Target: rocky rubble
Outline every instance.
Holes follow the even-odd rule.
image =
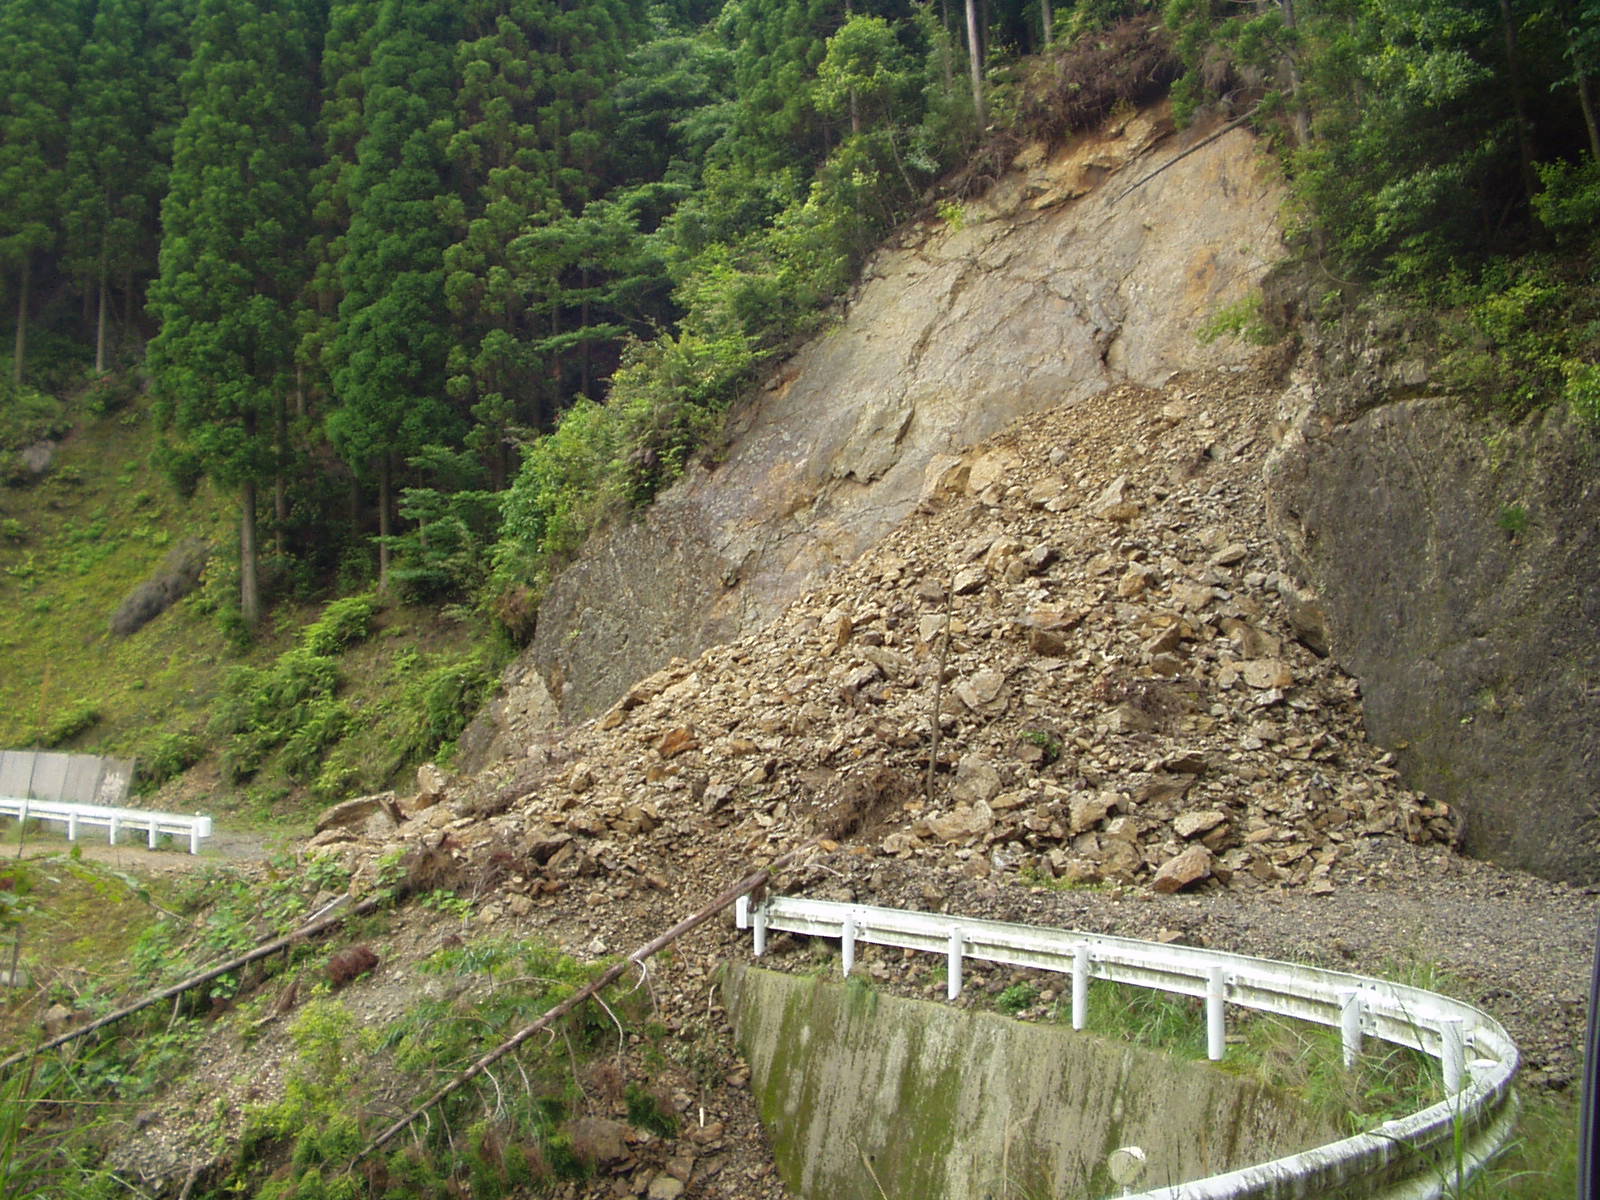
[[[1328,892],[1352,843],[1380,834],[1448,844],[1457,833],[1450,809],[1402,787],[1389,757],[1364,740],[1358,687],[1329,661],[1314,602],[1279,572],[1262,522],[1259,471],[1272,439],[1277,383],[1266,365],[1175,377],[1159,390],[1123,385],[1077,405],[1029,417],[967,454],[932,463],[918,510],[880,545],[759,633],[650,675],[596,721],[531,744],[525,755],[364,843],[363,860],[419,842],[467,859],[510,856],[500,904],[516,915],[580,879],[675,891],[720,855],[765,856],[808,838],[965,877],[1174,890],[1284,888]]]

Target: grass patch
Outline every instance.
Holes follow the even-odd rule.
[[[0,747],[51,747],[137,758],[136,791],[151,807],[202,810],[248,828],[301,822],[314,807],[354,794],[381,790],[420,760],[450,752],[454,740],[492,688],[510,648],[490,639],[486,624],[424,606],[380,606],[369,592],[318,605],[278,596],[264,625],[246,645],[231,637],[223,616],[236,607],[228,557],[236,538],[234,501],[202,484],[188,500],[177,496],[156,464],[156,438],[145,407],[137,401],[98,416],[89,411],[60,445],[55,471],[28,489],[0,486],[0,647],[8,666],[0,682]],[[173,547],[190,539],[215,546],[199,589],[126,637],[109,633],[110,620],[131,592],[161,571]]]
[[[647,1079],[627,1080],[621,1068],[623,1044],[656,1037],[647,1023],[649,998],[620,986],[605,1002],[584,1004],[557,1027],[554,1040],[529,1042],[433,1110],[406,1147],[374,1162],[362,1178],[344,1176],[343,1166],[395,1108],[395,1097],[422,1097],[501,1040],[589,981],[604,966],[583,964],[539,942],[484,938],[443,949],[416,965],[417,974],[450,982],[396,1020],[362,1029],[340,1000],[322,995],[304,1006],[291,1026],[294,1050],[283,1098],[251,1112],[224,1188],[275,1200],[319,1200],[326,1196],[416,1198],[462,1193],[490,1200],[544,1190],[561,1180],[583,1180],[594,1172],[598,1150],[583,1118],[592,1115],[623,1117],[637,1129],[662,1138],[675,1135],[679,1122],[664,1091]],[[329,1190],[336,1179],[348,1190]]]

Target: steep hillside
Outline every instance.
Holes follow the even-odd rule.
[[[515,1012],[571,966],[503,956],[537,938],[590,962],[638,947],[754,867],[809,846],[776,885],[786,891],[1184,941],[1381,973],[1424,974],[1496,1013],[1524,1048],[1526,1083],[1558,1094],[1574,1082],[1595,909],[1591,894],[1459,856],[1460,812],[1404,783],[1396,756],[1369,740],[1361,687],[1329,653],[1335,622],[1287,572],[1269,512],[1268,468],[1319,382],[1288,345],[1264,353],[1232,340],[1199,350],[1194,335],[1264,272],[1277,238],[1249,141],[1231,134],[1182,159],[1160,122],[1139,118],[1107,137],[1028,157],[988,209],[887,253],[838,328],[801,353],[741,415],[724,462],[695,475],[637,524],[593,544],[540,616],[540,642],[473,734],[472,767],[453,779],[424,768],[416,795],[380,798],[332,812],[303,848],[300,877],[262,876],[263,895],[296,886],[308,908],[331,900],[336,858],[361,897],[410,879],[415,902],[343,935],[362,970],[324,965],[276,984],[252,974],[193,1055],[191,1071],[132,1117],[141,1136],[118,1141],[117,1169],[150,1190],[203,1195],[315,1175],[343,1168],[305,1129],[331,1122],[345,1157],[418,1091],[400,1060],[439,1073],[426,1048],[446,1019]],[[597,1177],[553,1182],[551,1195],[783,1197],[721,1008],[717,964],[749,947],[725,922],[701,928],[653,962],[632,1000],[648,1014],[599,1017],[612,1068],[592,1073],[568,1041],[527,1069],[562,1077],[564,1152],[581,1142]],[[929,963],[867,953],[869,985],[930,997],[944,986]],[[508,1106],[498,1077],[456,1113],[480,1162]],[[1188,189],[1178,208],[1124,209],[1129,185],[1169,163],[1148,185]],[[1170,211],[1197,212],[1196,194],[1245,197],[1237,214],[1220,204],[1169,245]],[[962,1003],[983,1004],[1026,973],[976,971]],[[930,304],[901,325],[869,319],[883,298]],[[1538,1161],[1506,1194],[1553,1195],[1548,1162]],[[811,972],[828,965],[780,938],[773,961]],[[1095,268],[1051,269],[1083,252]]]
[[[568,718],[595,715],[638,678],[668,661],[760,627],[819,578],[873,544],[916,503],[930,459],[964,449],[1024,413],[1089,397],[1116,381],[1157,384],[1178,367],[1236,360],[1237,344],[1201,345],[1195,335],[1210,319],[1245,296],[1282,252],[1277,220],[1280,191],[1251,137],[1239,130],[1206,144],[1200,128],[1177,135],[1165,108],[1156,106],[1053,148],[1029,150],[995,187],[942,222],[919,222],[876,256],[835,328],[800,350],[731,421],[726,454],[664,494],[641,519],[594,540],[546,596],[529,658]]]

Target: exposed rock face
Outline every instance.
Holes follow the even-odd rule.
[[[1471,853],[1569,882],[1591,883],[1600,877],[1600,719],[1600,486],[1595,439],[1558,413],[1510,429],[1473,419],[1444,399],[1414,399],[1354,412],[1335,389],[1321,393],[1277,455],[1270,474],[1271,516],[1292,569],[1315,586],[1323,602],[1335,657],[1361,681],[1367,723],[1374,739],[1395,749],[1407,780],[1464,816],[1464,846]],[[1374,380],[1366,402],[1386,394]]]
[[[185,538],[168,552],[159,571],[154,577],[139,585],[119,606],[110,621],[110,632],[118,637],[131,635],[191,592],[198,586],[211,551],[209,543],[197,538]]]
[[[1177,376],[1160,390],[1120,384],[1078,404],[1028,416],[966,454],[958,471],[877,545],[793,602],[769,625],[636,681],[601,718],[537,739],[518,754],[401,824],[328,849],[351,854],[360,887],[372,883],[372,863],[396,852],[433,853],[454,872],[494,872],[508,911],[591,885],[677,894],[727,861],[817,836],[826,853],[911,864],[958,878],[1193,891],[1299,890],[1327,895],[1373,837],[1448,844],[1456,833],[1451,808],[1402,787],[1390,756],[1365,741],[1355,683],[1296,637],[1263,516],[1262,478],[1280,381],[1273,371],[1235,367]],[[1128,515],[1103,511],[1109,473]],[[1034,636],[1044,630],[1059,639],[1041,651]],[[1144,581],[1136,596],[1122,586],[1131,575]]]
[[[1176,367],[1215,364],[1238,356],[1237,344],[1198,345],[1194,332],[1216,309],[1242,295],[1278,256],[1277,193],[1249,135],[1236,130],[1133,190],[1127,188],[1189,145],[1158,112],[1073,143],[1052,156],[1034,152],[953,227],[921,225],[875,260],[840,326],[800,351],[733,420],[731,455],[714,470],[699,469],[666,494],[638,522],[593,542],[546,598],[531,654],[566,717],[579,718],[605,710],[631,683],[667,662],[759,627],[831,569],[854,560],[906,514],[961,450],[1027,412],[1087,398],[1118,382],[1161,383]]]

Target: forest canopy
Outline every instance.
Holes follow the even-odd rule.
[[[1334,317],[1371,297],[1430,313],[1446,378],[1513,416],[1553,402],[1600,421],[1600,138],[1592,79],[1600,58],[1600,0],[1125,0],[669,0],[0,0],[0,301],[16,319],[3,402],[18,407],[37,390],[121,404],[135,379],[147,383],[165,432],[164,467],[181,490],[208,479],[238,499],[239,629],[260,619],[257,557],[271,555],[292,587],[375,582],[414,599],[468,598],[524,637],[548,574],[608,512],[646,502],[714,437],[720,415],[767,363],[819,328],[880,238],[911,217],[953,210],[1031,138],[1049,139],[1170,91],[1179,120],[1250,120],[1278,150],[1295,199],[1296,235],[1313,317]]]

